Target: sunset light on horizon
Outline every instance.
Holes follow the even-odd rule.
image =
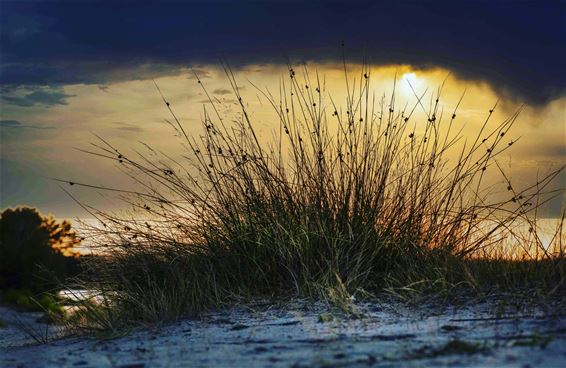
[[[566,354],[566,0],[0,0],[0,368],[102,367],[305,368],[358,367],[563,367]]]

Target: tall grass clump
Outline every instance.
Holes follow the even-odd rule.
[[[233,122],[221,114],[218,104],[212,98],[202,120],[202,136],[190,136],[164,96],[162,100],[172,115],[170,122],[181,138],[186,152],[180,159],[146,146],[148,154],[128,155],[103,138],[90,153],[115,161],[140,185],[134,190],[111,189],[136,210],[131,215],[103,212],[85,206],[103,225],[90,230],[100,256],[91,259],[80,286],[100,291],[105,308],[84,315],[96,325],[106,327],[121,323],[174,319],[231,302],[260,298],[310,297],[340,303],[356,295],[363,296],[408,290],[424,293],[452,290],[482,290],[523,285],[527,281],[544,290],[565,293],[564,234],[560,228],[551,248],[538,242],[532,212],[553,194],[548,184],[560,173],[556,170],[526,188],[515,188],[503,171],[497,159],[515,143],[508,135],[519,112],[503,121],[492,122],[494,107],[486,109],[485,118],[475,136],[463,136],[456,106],[452,112],[441,110],[441,89],[426,103],[424,93],[413,106],[399,106],[395,96],[376,98],[370,87],[371,75],[366,65],[355,79],[345,71],[346,100],[340,105],[329,96],[318,76],[304,68],[300,72],[289,66],[289,76],[281,82],[279,97],[258,89],[271,104],[278,127],[271,142],[259,136],[231,68],[224,67],[240,111]],[[503,262],[494,249],[503,249],[502,239],[516,237],[518,246],[530,247]],[[485,184],[486,171],[499,172],[507,195],[493,196],[494,186]],[[531,224],[530,240],[513,230],[518,222]],[[207,89],[196,76],[207,96]]]

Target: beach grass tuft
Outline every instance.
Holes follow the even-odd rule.
[[[220,112],[217,101],[211,99],[205,110],[200,137],[189,135],[166,98],[162,100],[171,114],[170,124],[181,138],[185,151],[181,159],[149,148],[149,154],[129,155],[102,138],[92,153],[114,161],[139,184],[139,189],[117,192],[136,211],[129,217],[84,207],[103,224],[90,230],[100,255],[85,262],[86,271],[74,286],[98,291],[98,307],[86,312],[81,320],[85,327],[107,329],[127,325],[179,319],[209,309],[259,298],[271,300],[299,297],[325,301],[345,308],[354,300],[385,295],[409,299],[422,295],[484,294],[501,290],[536,290],[538,296],[566,296],[566,269],[562,220],[550,244],[543,244],[537,231],[536,212],[555,192],[548,186],[561,170],[557,170],[520,189],[510,182],[498,160],[513,144],[508,135],[520,111],[502,121],[493,121],[494,106],[488,108],[476,136],[462,137],[457,110],[442,113],[440,88],[425,109],[421,95],[413,106],[396,104],[395,95],[377,100],[372,92],[370,68],[363,66],[357,79],[344,72],[347,95],[342,105],[335,104],[325,91],[318,74],[289,67],[289,76],[282,81],[279,98],[257,89],[272,105],[277,129],[272,141],[261,138],[230,66],[224,68],[240,113],[230,123]],[[500,176],[508,196],[492,196],[493,187],[486,184],[486,171]],[[528,234],[516,232],[517,223],[528,224]],[[517,245],[510,251],[507,247],[511,239]],[[207,88],[195,75],[205,94]],[[422,120],[415,111],[425,112]]]

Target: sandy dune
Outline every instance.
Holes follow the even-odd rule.
[[[54,340],[45,344],[37,344],[16,327],[15,318],[24,319],[39,328],[43,325],[33,322],[37,316],[32,314],[15,315],[5,308],[0,309],[1,318],[8,324],[0,330],[0,367],[159,367],[176,366],[199,367],[289,367],[446,366],[480,366],[515,367],[520,366],[561,367],[566,359],[566,316],[552,315],[537,310],[504,312],[492,302],[457,308],[422,308],[418,310],[391,303],[382,305],[372,304],[358,305],[361,318],[353,319],[337,313],[330,313],[323,307],[294,303],[288,305],[273,307],[258,304],[253,308],[240,308],[204,315],[198,319],[182,321],[157,328],[136,330],[125,336],[107,340],[90,337],[73,337]],[[51,327],[51,333],[56,334],[57,330]]]

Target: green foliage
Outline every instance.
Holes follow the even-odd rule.
[[[64,314],[64,309],[59,301],[51,295],[47,294],[34,295],[30,290],[6,289],[2,295],[2,301],[25,311],[33,311],[46,312],[47,314],[60,315]]]
[[[465,354],[470,355],[485,352],[489,349],[483,344],[467,342],[462,340],[455,339],[449,341],[440,347],[434,348],[430,346],[425,346],[415,351],[410,357],[419,359],[436,357],[448,355],[456,355]]]
[[[1,215],[0,222],[0,289],[28,289],[34,292],[49,290],[66,277],[77,272],[78,264],[77,260],[70,256],[72,247],[80,243],[68,221],[58,222],[49,216],[45,217],[40,215],[36,209],[25,207],[20,207],[15,209],[5,209]]]
[[[485,350],[480,344],[476,343],[470,343],[465,341],[459,340],[452,340],[447,343],[440,349],[436,351],[436,355],[464,354],[472,354],[480,352]]]
[[[318,322],[321,323],[331,322],[335,319],[333,315],[328,313],[322,313],[319,315]]]

